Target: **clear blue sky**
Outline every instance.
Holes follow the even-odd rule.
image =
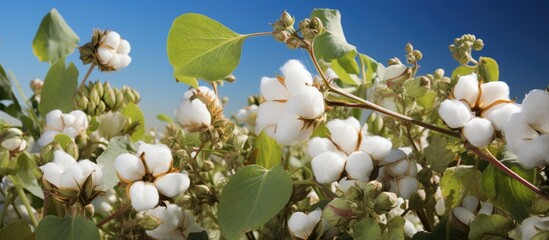
[[[142,95],[141,106],[146,116],[148,127],[161,125],[154,117],[162,112],[171,116],[187,86],[174,81],[166,53],[166,38],[173,20],[179,15],[190,12],[200,13],[215,19],[239,33],[271,31],[270,22],[274,22],[285,9],[299,20],[309,16],[313,8],[334,8],[340,10],[347,40],[362,52],[383,63],[395,55],[404,61],[404,45],[409,41],[425,55],[420,73],[430,73],[441,66],[449,74],[457,64],[452,58],[447,48],[454,38],[469,32],[483,39],[487,46],[479,55],[494,57],[500,65],[500,80],[506,81],[511,87],[511,95],[521,100],[527,91],[534,88],[544,88],[549,82],[547,75],[549,50],[549,4],[542,1],[428,1],[225,1],[98,1],[3,1],[0,5],[0,63],[6,69],[13,71],[25,88],[32,78],[44,78],[50,64],[38,61],[32,52],[31,44],[42,17],[52,8],[57,8],[80,38],[80,46],[88,41],[94,28],[115,30],[131,42],[133,62],[120,72],[105,74],[95,71],[90,79],[108,80],[115,86],[128,85],[137,89]],[[309,60],[301,50],[290,50],[268,37],[250,39],[245,42],[241,64],[234,73],[238,80],[221,88],[221,95],[229,97],[229,104],[225,110],[227,116],[233,113],[246,103],[246,97],[259,92],[259,81],[262,76],[273,76],[285,61],[293,58],[300,59],[307,64]],[[77,52],[68,60],[74,61],[79,70],[81,79],[87,69],[78,59]]]

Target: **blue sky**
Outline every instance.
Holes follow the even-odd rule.
[[[475,56],[489,56],[495,58],[500,66],[500,79],[510,84],[512,97],[519,97],[519,102],[530,89],[543,88],[549,83],[547,75],[549,32],[549,5],[541,1],[499,1],[495,3],[490,1],[303,1],[152,1],[106,1],[98,0],[93,2],[65,1],[3,1],[0,5],[0,65],[14,73],[25,88],[32,78],[44,78],[50,64],[39,62],[32,52],[31,43],[43,16],[52,8],[57,8],[80,38],[80,45],[88,42],[94,28],[115,30],[131,42],[133,62],[120,72],[105,74],[96,71],[91,75],[90,80],[108,81],[115,86],[128,85],[138,90],[143,97],[140,105],[146,116],[148,127],[162,126],[154,117],[161,112],[172,116],[181,97],[188,87],[174,81],[166,53],[166,39],[173,20],[181,14],[192,12],[204,14],[220,22],[239,33],[247,33],[271,31],[270,22],[274,22],[283,10],[287,10],[299,20],[309,16],[313,8],[332,8],[340,10],[347,40],[362,52],[383,63],[395,55],[404,61],[404,46],[408,41],[424,53],[420,73],[431,73],[437,68],[444,68],[448,74],[458,65],[452,58],[447,47],[455,38],[467,33],[472,33],[484,40],[486,48]],[[246,103],[247,96],[259,93],[259,81],[262,76],[273,76],[287,59],[300,59],[314,72],[303,50],[290,50],[270,37],[249,38],[244,45],[241,63],[234,73],[238,81],[220,88],[221,95],[229,97],[229,103],[225,110],[225,115],[230,115]],[[87,69],[78,59],[77,52],[68,59],[75,62],[79,70],[81,79]]]

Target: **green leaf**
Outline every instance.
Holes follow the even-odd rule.
[[[326,123],[323,123],[321,124],[315,128],[311,137],[311,138],[316,137],[327,138],[331,135],[329,130],[326,125]]]
[[[464,76],[473,73],[476,69],[476,67],[473,67],[465,65],[461,65],[457,67],[456,67],[452,73],[451,76],[452,79],[455,79],[455,77],[460,76]]]
[[[208,233],[206,231],[202,231],[200,232],[192,232],[188,234],[187,240],[209,240]]]
[[[248,231],[254,230],[262,226],[278,213],[287,203],[290,198],[293,189],[291,177],[280,165],[269,170],[257,165],[250,165],[240,169],[232,176],[221,194],[218,213],[218,218],[223,236],[229,239],[237,239]]]
[[[124,153],[128,153],[133,147],[128,136],[116,136],[110,140],[106,150],[97,158],[97,163],[103,165],[103,184],[106,189],[109,189],[115,186],[119,181],[114,166],[114,162],[116,158],[120,155]]]
[[[480,183],[482,176],[481,172],[472,166],[460,165],[462,166],[456,167],[447,168],[442,177],[440,181],[440,185],[445,202],[446,208],[447,210],[455,208],[459,205],[459,200],[467,189],[469,194],[475,196],[479,196],[480,188]]]
[[[43,19],[33,41],[32,45],[34,53],[40,61],[54,63],[72,53],[78,45],[79,38],[74,31],[70,28],[61,15],[54,7]]]
[[[494,214],[493,215],[479,214],[473,220],[470,225],[469,239],[474,240],[487,240],[508,239],[508,232],[512,229],[514,224],[512,220],[500,215]]]
[[[433,170],[440,173],[444,172],[449,164],[454,161],[454,154],[447,148],[448,144],[446,137],[439,134],[435,134],[430,137],[429,142],[429,146],[426,147],[424,151],[424,155],[428,164],[430,165]]]
[[[378,75],[378,70],[381,70],[383,67],[383,65],[379,63],[370,57],[364,54],[359,54],[359,56],[362,68],[361,71],[363,76],[364,82],[365,83],[373,83],[373,79]]]
[[[179,76],[178,78],[176,75],[176,81],[179,82],[192,86],[193,88],[197,88],[199,87],[198,80],[197,78],[193,77]]]
[[[136,104],[132,103],[128,103],[120,112],[125,116],[129,118],[130,120],[130,125],[133,124],[137,124],[136,128],[134,130],[131,135],[131,140],[135,142],[136,141],[140,140],[145,134],[145,119],[143,114],[139,107]]]
[[[173,119],[167,115],[165,114],[159,114],[155,117],[159,120],[167,123],[172,123],[173,121]]]
[[[17,162],[19,169],[17,172],[17,174],[23,185],[25,189],[35,196],[41,199],[44,199],[43,191],[41,187],[37,181],[37,176],[41,176],[41,172],[38,168],[34,159],[30,155],[30,154],[26,152],[21,152],[18,158]]]
[[[496,61],[492,58],[486,57],[480,57],[479,59],[478,70],[479,74],[484,82],[498,81],[499,77],[499,66]]]
[[[381,235],[381,229],[379,225],[376,221],[369,217],[364,217],[364,218],[357,222],[356,223],[353,228],[353,233],[352,235],[354,239],[378,239]]]
[[[429,90],[429,86],[422,85],[422,82],[421,77],[416,77],[418,78],[411,79],[404,82],[403,86],[405,89],[407,94],[415,98],[420,98],[424,96],[427,92]]]
[[[275,139],[271,138],[265,131],[261,131],[261,132],[255,141],[255,148],[257,151],[256,163],[261,166],[267,169],[271,169],[276,166],[280,166],[282,159],[282,149]]]
[[[314,55],[318,58],[330,61],[333,59],[337,59],[352,51],[356,51],[356,47],[350,44],[346,40],[341,23],[341,16],[339,10],[327,9],[314,9],[310,17],[317,17],[321,20],[326,31],[315,38],[313,43],[314,47]]]
[[[431,110],[433,107],[437,96],[436,92],[432,90],[428,90],[424,95],[418,98],[416,98],[416,102],[426,110]]]
[[[19,219],[0,229],[0,239],[20,240],[33,239],[31,234],[33,234],[29,225],[25,220],[21,219]]]
[[[351,78],[350,74],[358,74],[358,65],[354,59],[356,55],[356,51],[351,51],[340,58],[331,60],[331,68],[337,75],[341,81],[352,86],[360,85],[360,82],[358,82],[352,78]],[[356,73],[352,73],[355,71],[355,65],[356,67]]]
[[[395,216],[397,217],[394,217],[388,222],[386,227],[387,231],[383,233],[383,234],[380,238],[380,240],[401,240],[405,239],[404,234],[404,228],[405,220],[404,218],[400,216]]]
[[[53,142],[58,144],[62,147],[65,147],[70,144],[74,143],[74,141],[68,135],[61,133],[59,133],[54,137]]]
[[[517,181],[507,175],[492,165],[489,165],[484,171],[482,175],[482,186],[485,194],[494,204],[511,214],[513,218],[520,222],[529,216],[529,210],[538,195]],[[535,169],[527,170],[522,167],[519,163],[510,159],[500,161],[505,165],[527,181],[535,185],[539,184],[540,179],[536,177],[536,173]]]
[[[74,108],[74,97],[77,86],[78,77],[79,73],[74,64],[72,63],[65,67],[64,59],[61,59],[51,66],[45,78],[43,87],[41,93],[41,100],[39,106],[40,113],[45,116],[48,113],[53,110],[58,109],[65,113],[71,112]]]
[[[174,75],[177,79],[193,86],[194,82],[190,78],[199,78],[209,81],[215,81],[223,79],[234,71],[240,60],[243,42],[249,36],[238,34],[218,22],[203,15],[192,13],[188,13],[180,16],[175,19],[169,32],[167,43],[167,51],[169,60],[174,69]]]
[[[94,240],[99,239],[99,233],[98,229],[94,223],[79,216],[73,218],[71,217],[60,218],[60,217],[48,215],[42,219],[37,227],[36,232],[36,240],[54,240],[58,239],[71,240]]]

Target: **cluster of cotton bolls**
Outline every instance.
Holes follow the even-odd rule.
[[[408,198],[419,188],[419,184],[416,178],[417,172],[417,167],[416,163],[408,158],[406,153],[399,149],[392,149],[392,143],[388,140],[379,136],[369,136],[365,130],[361,130],[360,123],[354,117],[350,117],[344,120],[336,119],[329,121],[326,125],[330,133],[330,138],[324,138],[316,137],[309,140],[307,151],[313,158],[311,162],[312,168],[316,181],[320,183],[330,183],[340,180],[340,185],[350,185],[357,181],[366,182],[373,180],[383,181],[391,183],[391,191],[395,192],[404,198]],[[373,170],[377,168],[377,176],[372,176]],[[345,175],[349,180],[342,176]]]
[[[2,220],[4,224],[9,224],[19,219],[24,219],[26,222],[31,223],[30,217],[26,208],[22,201],[17,197],[13,200],[12,204],[5,206],[6,202],[6,198],[9,191],[12,191],[13,184],[8,177],[3,177],[0,183],[0,189],[2,190],[0,194],[0,209],[6,210],[2,214],[3,219]],[[31,210],[32,214],[37,215],[36,211],[31,205]]]
[[[132,59],[129,55],[130,50],[131,52],[131,47],[128,41],[122,38],[118,33],[114,31],[107,30],[103,32],[103,33],[99,41],[99,45],[96,52],[96,56],[98,61],[101,65],[102,70],[106,70],[113,71],[122,69],[129,65]]]
[[[209,127],[212,122],[212,114],[207,106],[211,104],[216,108],[221,108],[221,104],[214,91],[204,86],[199,86],[201,87],[191,89],[185,92],[179,106],[175,112],[176,119],[183,128],[188,131],[194,131]]]
[[[549,217],[544,217],[544,218],[537,216],[530,216],[522,221],[521,226],[522,240],[529,240],[533,238],[537,233],[544,231],[549,231]]]
[[[156,239],[171,239],[175,240],[180,239],[188,239],[189,233],[204,231],[200,226],[196,224],[194,217],[192,215],[175,204],[165,202],[165,206],[159,206],[153,209],[147,210],[142,214],[155,217],[160,224],[152,230],[147,230],[146,234]]]
[[[257,112],[258,106],[254,104],[252,104],[252,105],[244,107],[237,112],[234,117],[237,122],[237,123],[241,124],[249,130],[253,132],[255,128],[255,124],[257,116]]]
[[[118,176],[123,183],[127,184],[128,191],[131,204],[136,211],[143,211],[154,208],[158,205],[161,195],[165,197],[172,198],[187,190],[190,185],[190,179],[186,173],[181,173],[172,166],[173,162],[171,151],[166,145],[160,144],[149,144],[142,142],[138,142],[137,155],[126,153],[120,155],[115,159],[114,166]]]
[[[61,150],[56,150],[54,153],[53,161],[46,164],[40,167],[43,173],[42,179],[55,186],[58,188],[81,189],[84,185],[84,183],[90,175],[92,178],[94,188],[101,189],[103,181],[102,165],[99,165],[87,159],[76,161],[72,156]]]
[[[518,159],[522,165],[528,168],[537,167],[543,167],[549,165],[549,92],[541,90],[533,90],[526,95],[521,105],[521,109],[510,117],[504,128],[504,134],[508,150],[518,155]]]
[[[313,86],[313,79],[311,74],[298,60],[290,60],[282,66],[281,71],[284,76],[277,76],[274,78],[262,77],[260,90],[262,97],[266,100],[258,108],[256,124],[258,131],[264,131],[282,145],[290,145],[294,143],[304,141],[312,135],[314,126],[314,121],[323,115],[325,108],[323,95],[317,88]]]
[[[52,142],[56,135],[60,133],[64,134],[68,136],[73,139],[77,136],[85,132],[88,127],[88,120],[87,115],[83,112],[79,110],[75,110],[65,114],[60,111],[56,109],[46,114],[46,123],[44,127],[44,131],[38,140],[38,144],[41,146],[44,146]]]
[[[509,99],[509,86],[504,82],[499,81],[484,83],[479,82],[475,73],[460,77],[451,94],[451,99],[446,100],[441,103],[438,111],[440,116],[450,128],[459,128],[469,143],[477,147],[483,147],[489,144],[493,139],[496,131],[502,131],[504,126],[511,115],[520,110],[519,106]]]
[[[479,199],[473,196],[467,196],[462,200],[461,206],[457,207],[452,210],[453,216],[462,223],[469,226],[472,220],[479,214],[491,215],[494,211],[494,205],[488,202],[479,201]]]

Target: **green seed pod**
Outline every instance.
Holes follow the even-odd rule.
[[[281,14],[280,22],[283,24],[284,28],[288,28],[294,25],[295,20],[287,11],[283,11],[282,16]]]
[[[374,211],[379,214],[382,214],[388,212],[392,209],[397,206],[398,200],[396,193],[390,192],[381,192],[374,200]]]
[[[104,91],[103,84],[99,81],[98,81],[94,83],[93,88],[96,92],[97,92],[98,96],[103,96]]]
[[[336,227],[346,227],[353,218],[354,212],[350,201],[340,198],[334,198],[324,209],[322,215],[322,219],[326,220],[331,226]]]
[[[145,230],[153,230],[160,226],[161,222],[157,217],[150,215],[144,215],[139,221],[139,225]]]

